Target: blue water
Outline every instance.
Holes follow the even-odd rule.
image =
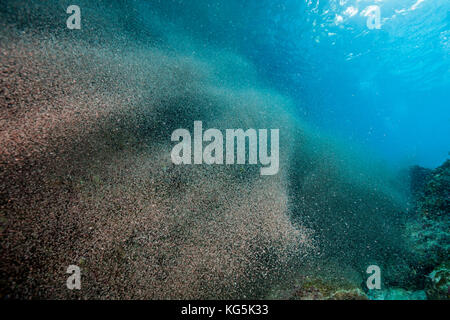
[[[450,146],[450,1],[444,0],[335,1],[214,1],[197,1],[194,6],[191,1],[165,1],[159,1],[158,9],[168,21],[177,25],[207,46],[227,47],[239,52],[256,65],[260,77],[272,87],[294,99],[301,118],[309,121],[320,129],[353,144],[362,145],[375,152],[391,164],[405,165],[416,164],[431,167],[439,165],[447,158]],[[368,17],[364,16],[364,9],[372,5],[380,6],[381,29],[369,29],[366,24]],[[155,1],[150,6],[155,10]]]

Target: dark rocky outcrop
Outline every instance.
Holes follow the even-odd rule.
[[[433,170],[424,169],[419,167],[414,167],[411,173],[413,194],[416,198],[415,207],[416,216],[407,225],[407,232],[410,236],[412,243],[413,251],[417,256],[417,267],[420,271],[423,282],[426,288],[427,297],[430,299],[448,299],[449,270],[450,228],[450,160],[447,160],[443,165]]]

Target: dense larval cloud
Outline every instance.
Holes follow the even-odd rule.
[[[193,38],[175,23],[166,19],[163,1],[156,10],[146,1],[122,1],[112,4],[108,1],[79,1],[83,16],[82,30],[65,29],[67,1],[3,1],[1,5],[0,70],[0,156],[2,233],[0,266],[2,295],[25,298],[264,298],[280,286],[289,289],[298,277],[332,271],[334,276],[355,283],[361,282],[368,264],[400,261],[407,264],[399,217],[404,209],[403,195],[390,174],[356,153],[351,153],[331,139],[313,130],[296,116],[294,102],[261,83],[252,64],[230,48],[203,45],[201,37]],[[280,128],[280,172],[274,176],[261,176],[255,166],[175,166],[170,162],[171,134],[176,128],[190,128],[197,119],[210,128]],[[66,269],[72,263],[83,269],[83,290],[70,293],[65,287]]]

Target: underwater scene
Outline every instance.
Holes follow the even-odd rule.
[[[450,2],[446,0],[96,0],[0,0],[0,299],[205,300],[449,300],[450,294]]]

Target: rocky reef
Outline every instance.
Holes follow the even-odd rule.
[[[443,165],[433,170],[422,176],[422,188],[416,191],[415,218],[407,226],[410,234],[414,252],[418,258],[418,263],[423,271],[426,275],[425,284],[426,291],[428,299],[449,299],[448,285],[450,280],[448,267],[450,260],[449,256],[450,240],[450,160],[447,160]],[[417,175],[412,174],[412,182],[418,179]],[[417,173],[417,167],[413,170]]]
[[[399,277],[396,283],[401,283],[404,288],[388,288],[387,290],[373,291],[369,293],[371,299],[424,299],[450,299],[449,291],[450,273],[449,267],[450,259],[449,251],[450,242],[450,160],[446,160],[443,164],[434,170],[415,166],[410,169],[411,194],[412,200],[411,212],[405,224],[405,234],[409,242],[412,258],[412,263],[405,267],[406,272],[402,274],[398,273]]]
[[[426,293],[429,299],[446,300],[450,299],[450,270],[448,262],[441,265],[436,268],[429,274],[428,279],[426,286]]]
[[[403,233],[408,244],[408,252],[409,258],[405,264],[399,264],[394,261],[386,261],[383,266],[383,283],[381,289],[368,290],[365,283],[355,270],[348,270],[344,277],[340,278],[330,277],[331,272],[319,273],[313,276],[299,276],[295,284],[291,289],[274,291],[271,298],[307,300],[444,300],[450,299],[450,263],[449,256],[450,234],[450,221],[449,217],[450,209],[450,160],[447,160],[444,164],[434,170],[415,166],[409,170],[411,198],[411,209],[403,214],[405,219]]]
[[[417,211],[424,217],[436,221],[448,221],[448,215],[450,208],[450,160],[447,160],[443,165],[432,171],[424,177],[424,184],[421,195],[419,197],[417,204]]]

